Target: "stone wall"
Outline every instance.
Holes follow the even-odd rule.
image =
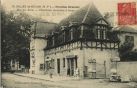
[[[97,63],[98,64],[102,64],[103,66],[105,60],[106,62],[106,73],[107,77],[109,76],[110,72],[110,67],[111,63],[110,62],[110,58],[117,57],[118,57],[118,53],[117,49],[105,49],[101,50],[100,48],[96,49],[97,48],[85,48],[81,49],[79,48],[75,48],[75,49],[63,51],[61,52],[56,52],[56,54],[54,51],[56,50],[51,50],[51,52],[54,52],[54,53],[49,54],[45,54],[45,58],[48,58],[47,61],[53,59],[55,60],[54,65],[55,66],[53,70],[53,74],[56,75],[58,75],[57,71],[57,59],[60,59],[60,73],[59,75],[67,75],[67,60],[65,60],[65,67],[63,67],[63,58],[66,58],[68,56],[77,56],[78,60],[77,58],[78,67],[80,71],[80,76],[83,77],[84,73],[83,75],[84,70],[86,75],[87,74],[89,73],[88,70],[92,68],[92,65],[87,61],[90,59],[95,59]],[[49,51],[45,51],[48,52],[49,52]]]
[[[89,48],[85,48],[85,65],[87,66],[87,73],[89,73],[89,70],[88,69],[92,69],[93,71],[92,67],[93,69],[92,64],[92,63],[87,62],[90,60],[88,59],[92,59],[96,60],[96,71],[99,71],[100,68],[100,72],[96,72],[96,74],[100,74],[104,74],[104,73],[103,69],[104,71],[106,68],[106,73],[105,73],[107,77],[109,77],[110,71],[110,65],[111,67],[110,59],[118,56],[118,54],[117,50],[111,49],[113,50],[107,49],[102,49],[104,50],[98,49],[92,48],[94,49]],[[105,62],[105,66],[103,66],[104,64],[104,60]],[[101,73],[101,69],[102,69],[103,73]]]
[[[131,80],[136,81],[137,81],[137,70],[136,69],[137,65],[137,61],[133,61],[131,62],[118,62],[117,65],[117,70],[118,74],[122,77],[127,77],[128,76]]]

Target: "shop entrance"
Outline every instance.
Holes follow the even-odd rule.
[[[67,58],[67,75],[72,76],[74,76],[74,71],[77,67],[77,57],[72,57],[74,58]]]

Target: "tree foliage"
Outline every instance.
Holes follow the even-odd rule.
[[[12,59],[16,59],[21,61],[25,61],[25,59],[29,63],[28,59],[29,61],[29,50],[30,34],[31,31],[30,30],[32,23],[32,22],[29,15],[28,15],[24,13],[8,12],[6,12],[3,8],[1,11],[1,36],[2,40],[1,38],[2,48],[2,61],[7,61]],[[20,62],[22,63],[20,64],[26,64],[24,63]]]
[[[120,46],[119,51],[119,55],[121,59],[121,61],[137,61],[137,51],[135,50],[133,50],[134,44],[131,42],[125,42]]]

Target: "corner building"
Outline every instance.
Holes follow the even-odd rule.
[[[111,65],[111,58],[116,57],[118,57],[118,50],[120,41],[119,40],[116,33],[113,33],[112,28],[110,25],[103,17],[97,9],[93,4],[91,4],[86,6],[75,12],[66,18],[62,20],[59,24],[60,28],[60,30],[56,32],[52,32],[51,34],[47,36],[46,41],[47,39],[47,45],[45,49],[44,48],[45,54],[44,60],[45,68],[45,73],[50,73],[48,72],[52,70],[53,75],[75,76],[75,69],[78,68],[80,77],[102,78],[104,78],[109,77]]]

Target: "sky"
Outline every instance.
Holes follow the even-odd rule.
[[[117,4],[123,2],[137,2],[137,0],[1,0],[2,5],[7,9],[5,10],[12,11],[10,10],[14,11],[18,9],[19,10],[23,10],[23,9],[27,10],[25,12],[35,17],[38,17],[44,19],[48,21],[57,23],[61,21],[64,17],[65,18],[73,12],[82,7],[90,3],[94,3],[94,4],[98,9],[101,13],[102,14],[104,14],[106,12],[111,12],[116,13],[117,11]],[[46,6],[46,8],[43,8],[35,7],[29,9],[34,11],[28,11],[28,7],[26,8],[20,6],[24,6],[22,5],[29,6]],[[63,7],[61,8],[55,8],[55,6],[71,6],[73,7],[74,6],[78,8],[67,8],[67,9]],[[66,11],[47,11],[51,9],[52,10],[54,9],[59,10],[64,10]],[[117,22],[117,17],[113,19],[115,19],[115,22]],[[71,11],[72,10],[74,11]]]

